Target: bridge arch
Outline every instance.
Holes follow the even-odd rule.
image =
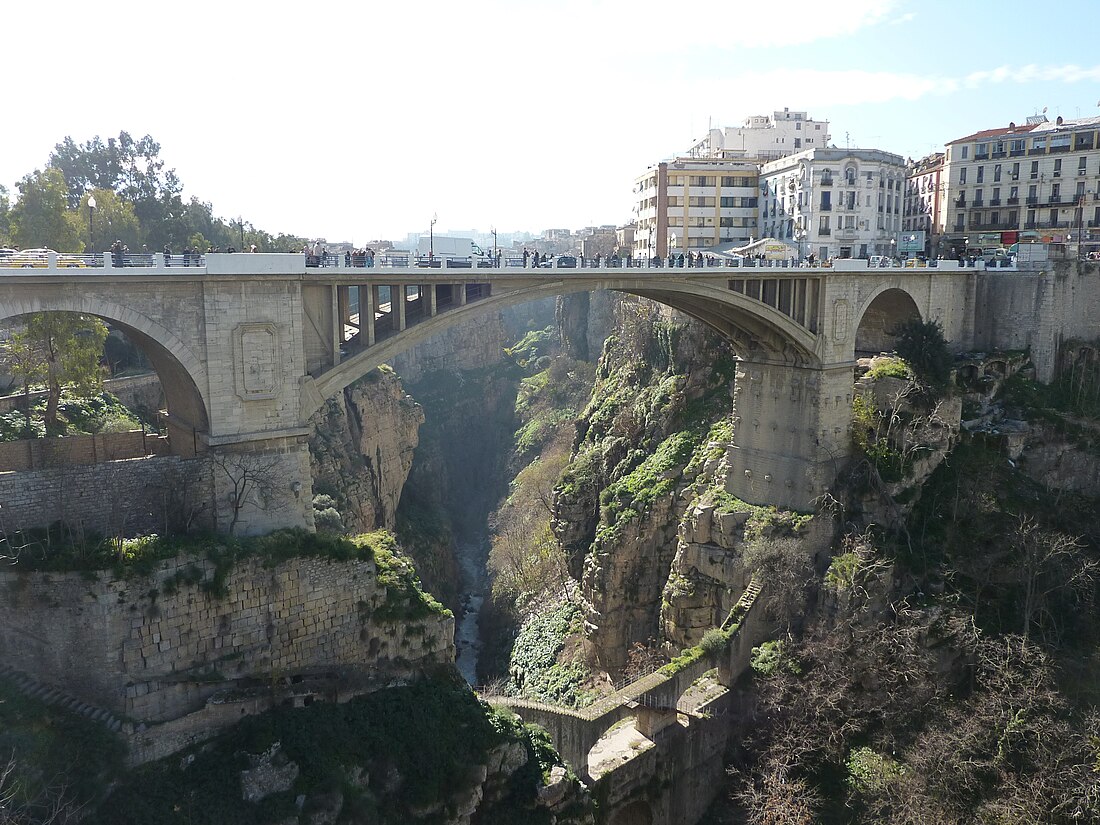
[[[560,281],[508,290],[429,318],[348,358],[338,365],[316,377],[303,379],[302,416],[304,421],[323,404],[325,399],[338,393],[370,370],[388,361],[401,352],[479,314],[549,297],[579,292],[607,289],[650,299],[681,311],[712,328],[745,355],[751,354],[766,361],[801,366],[813,366],[819,363],[814,334],[778,310],[743,294],[705,283],[649,277],[633,279],[591,279]]]
[[[155,321],[123,305],[99,300],[90,300],[76,290],[71,293],[44,300],[39,296],[16,301],[0,301],[0,320],[9,320],[37,312],[68,312],[98,317],[124,333],[148,358],[160,380],[169,412],[170,444],[176,455],[193,456],[199,449],[197,434],[209,432],[208,404],[202,390],[208,385],[205,364],[179,337]]]
[[[859,312],[855,338],[855,353],[876,353],[894,350],[895,336],[891,333],[899,323],[910,320],[922,321],[922,314],[917,302],[909,292],[896,286],[884,285],[874,291],[864,303]]]

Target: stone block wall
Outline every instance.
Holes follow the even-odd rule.
[[[1063,341],[1071,339],[1093,340],[1100,337],[1100,264],[1059,260],[1043,271],[1002,272],[994,270],[981,273],[978,278],[975,314],[975,349],[1029,349],[1038,380],[1049,383],[1055,375],[1059,347]]]
[[[216,571],[209,560],[194,558],[168,561],[152,575],[119,580],[101,572],[98,579],[86,573],[34,574],[0,571],[0,658],[45,683],[55,685],[83,700],[144,722],[167,722],[204,709],[209,698],[228,688],[252,688],[302,675],[330,674],[345,680],[371,682],[407,678],[426,666],[453,662],[453,617],[435,614],[415,621],[382,620],[375,614],[388,598],[373,561],[335,562],[313,558],[293,559],[270,569],[256,558],[242,562],[225,578],[226,596],[218,598],[196,580],[212,581]]]
[[[59,438],[38,438],[0,443],[0,472],[29,470],[42,468],[92,464],[140,457],[148,455],[167,455],[170,451],[167,437],[162,437],[139,430],[125,432],[70,436]]]
[[[0,472],[0,526],[7,531],[47,526],[57,521],[105,535],[132,535],[151,532],[163,533],[168,522],[178,523],[180,516],[194,519],[193,523],[205,523],[212,494],[209,468],[203,459],[182,459],[176,456],[151,456],[120,461],[15,472]]]

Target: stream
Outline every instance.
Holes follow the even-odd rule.
[[[456,542],[463,595],[462,612],[456,624],[455,638],[457,667],[462,675],[471,686],[477,685],[477,666],[482,647],[479,629],[480,613],[486,598],[489,582],[486,566],[490,544],[488,534],[483,534],[471,540],[460,540]]]

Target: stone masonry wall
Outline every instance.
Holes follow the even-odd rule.
[[[1048,382],[1054,379],[1059,345],[1069,339],[1093,340],[1100,337],[1100,264],[1058,260],[1047,270],[1039,272],[1022,271],[1016,272],[987,271],[980,274],[977,286],[974,346],[979,349],[1029,349],[1038,380]]]
[[[269,569],[256,559],[241,562],[226,579],[227,596],[219,599],[193,580],[213,577],[213,564],[203,558],[168,561],[152,575],[119,580],[101,572],[99,580],[86,573],[34,574],[0,571],[0,658],[15,667],[86,701],[144,722],[165,722],[203,709],[208,699],[220,691],[303,675],[331,674],[353,682],[384,682],[411,677],[419,668],[453,661],[453,617],[434,613],[415,621],[381,619],[374,614],[388,599],[373,561],[335,562],[313,558],[294,559]]]
[[[23,471],[38,468],[93,464],[101,462],[121,460],[151,455],[166,455],[170,453],[168,438],[139,430],[125,432],[70,436],[59,438],[36,438],[0,443],[0,471]]]
[[[47,526],[57,521],[105,535],[134,535],[146,532],[164,532],[167,522],[177,523],[180,518],[201,524],[208,513],[203,504],[211,499],[209,469],[203,459],[185,459],[175,456],[151,456],[107,463],[0,473],[0,527],[7,531]]]

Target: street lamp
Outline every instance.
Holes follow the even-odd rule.
[[[437,213],[434,213],[430,222],[430,236],[429,259],[434,261],[434,226],[437,221]]]
[[[94,210],[96,209],[97,203],[94,195],[89,195],[87,202],[89,213],[89,253],[94,254]]]
[[[498,254],[497,231],[493,225],[490,230],[494,240],[493,247],[493,257],[491,262],[495,268],[498,264]]]

